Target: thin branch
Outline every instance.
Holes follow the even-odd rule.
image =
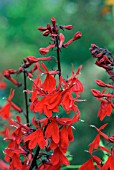
[[[35,167],[33,166],[36,166],[37,157],[39,154],[40,148],[39,145],[36,151],[35,155],[31,164],[30,169],[31,170]],[[38,167],[37,166],[37,168],[38,168]]]
[[[26,93],[27,88],[26,75],[26,71],[25,68],[23,74],[24,72],[24,94],[25,100],[26,114],[26,120],[28,127],[29,125],[29,115],[28,106],[28,102],[27,91]]]
[[[61,73],[61,69],[60,56],[60,50],[58,42],[58,38],[57,36],[55,40],[56,40],[57,53],[57,58],[58,68],[59,74],[59,78],[60,80]]]

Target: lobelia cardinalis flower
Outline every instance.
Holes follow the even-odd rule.
[[[54,48],[55,46],[56,45],[52,44],[50,45],[45,48],[40,48],[39,50],[40,54],[44,55],[48,53],[50,49]]]
[[[21,83],[15,80],[15,79],[11,77],[11,74],[16,74],[18,72],[16,70],[8,69],[10,70],[5,70],[3,74],[4,76],[5,77],[9,80],[14,84],[19,87],[20,85],[21,87]]]
[[[67,165],[71,164],[70,163],[66,157],[60,150],[61,149],[57,148],[54,150],[53,156],[52,154],[51,161],[52,165],[56,165],[60,164],[61,165],[62,164]]]
[[[29,56],[23,59],[23,60],[25,64],[24,67],[27,67],[34,63],[41,61],[45,61],[52,60],[52,57],[51,56],[47,57],[45,57],[37,58],[33,56]]]
[[[50,163],[46,162],[46,163],[40,165],[38,169],[36,170],[45,170],[43,169],[48,170],[60,170],[61,166],[60,164],[54,165]]]
[[[91,157],[88,161],[81,165],[81,167],[77,170],[96,170],[96,168],[101,169],[102,165],[102,161],[98,156],[94,155],[92,155],[89,151],[89,153]],[[87,150],[87,152],[88,152],[88,151]]]
[[[28,56],[23,59],[23,63],[18,70],[14,70],[10,69],[4,71],[4,76],[18,86],[21,84],[19,82],[12,78],[12,74],[18,74],[23,73],[24,77],[24,85],[25,111],[23,112],[26,120],[26,124],[23,124],[19,116],[16,117],[16,121],[8,118],[8,123],[13,127],[12,132],[9,136],[7,130],[2,133],[6,136],[5,140],[9,141],[8,147],[4,149],[5,155],[5,160],[10,163],[9,168],[12,170],[16,169],[20,170],[29,169],[33,169],[35,168],[40,170],[44,169],[59,170],[63,164],[68,166],[70,163],[66,155],[70,142],[74,141],[73,128],[73,123],[80,121],[80,112],[76,103],[83,100],[79,100],[80,94],[84,90],[83,85],[78,78],[82,66],[80,66],[76,72],[72,71],[71,77],[66,80],[63,78],[62,73],[60,66],[60,48],[65,47],[63,43],[64,43],[65,37],[62,33],[59,33],[60,28],[70,30],[74,27],[72,25],[62,26],[58,26],[54,17],[50,18],[52,24],[48,23],[46,27],[39,27],[38,30],[42,32],[44,36],[51,36],[52,43],[48,47],[39,49],[40,54],[44,55],[48,53],[51,49],[55,48],[57,53],[57,60],[58,68],[54,70],[49,71],[45,64],[39,61],[49,61],[53,58],[51,56],[45,57],[37,58],[33,56]],[[12,89],[7,101],[6,105],[7,104],[4,108],[4,117],[10,118],[10,108],[12,108],[20,113],[22,109],[12,102],[14,92]],[[69,114],[72,110],[74,115],[72,119],[66,117],[62,117],[62,113],[59,112],[60,106]],[[77,32],[72,39],[67,42],[66,45],[67,46],[82,36],[81,32]],[[31,121],[29,114],[28,93],[31,94],[29,102],[30,102],[30,108],[31,112],[36,114],[37,120],[34,116]],[[31,78],[33,83],[32,89],[28,90],[27,85],[26,77]],[[43,119],[39,118],[39,114],[42,114]],[[73,93],[75,93],[77,97],[73,97]],[[36,79],[32,79],[37,74]],[[57,82],[58,78],[56,77],[59,76],[59,81]],[[38,72],[34,74],[35,70]],[[44,76],[42,81],[42,76]]]
[[[105,69],[110,76],[110,77],[114,82],[114,80],[113,65],[114,67],[113,57],[111,53],[112,52],[110,52],[106,49],[101,48],[97,46],[94,44],[92,44],[90,50],[92,54],[93,57],[98,59],[96,60],[95,64]]]
[[[64,30],[65,29],[70,30],[74,27],[71,25],[68,25],[64,26],[59,26],[60,28]]]
[[[3,118],[7,119],[11,117],[11,113],[10,112],[11,108],[12,108],[20,113],[21,111],[22,113],[22,109],[16,105],[16,104],[11,101],[14,95],[14,90],[11,90],[9,97],[7,98],[7,102],[0,110],[0,114]]]
[[[80,39],[82,37],[82,33],[80,32],[76,32],[73,38],[71,39],[62,46],[65,48],[70,45],[73,41]]]
[[[86,162],[83,164],[82,165],[78,170],[96,170],[95,165],[94,167],[94,163],[92,159],[93,158],[90,159]]]
[[[61,48],[65,39],[63,34],[61,33],[60,32],[59,39],[60,41],[59,48]]]
[[[108,124],[107,123],[103,125],[99,128],[97,128],[93,125],[91,125],[91,127],[95,127],[95,128],[98,132],[100,136],[101,136],[107,141],[111,143],[114,143],[114,135],[110,136],[110,137],[104,133],[100,131],[105,128]]]
[[[36,131],[27,136],[24,140],[24,142],[25,142],[29,141],[29,149],[34,149],[38,143],[38,146],[42,149],[44,149],[45,145],[46,147],[46,142],[44,138],[43,132],[41,128],[38,128]]]
[[[0,73],[0,90],[7,88],[6,87],[6,83],[4,82],[2,73]]]
[[[98,90],[92,89],[91,91],[93,95],[98,99],[96,100],[100,100],[101,101],[100,106],[100,108],[98,112],[98,115],[101,121],[102,120],[107,116],[110,116],[112,112],[113,106],[113,104],[112,99],[114,98],[114,94],[112,94],[109,92],[106,94],[105,95],[106,88],[101,92]],[[107,84],[106,84],[100,80],[96,80],[96,82],[99,86],[103,87],[112,88],[112,89],[114,88],[113,85]]]
[[[101,146],[100,148],[102,148],[100,149],[108,153],[109,155],[110,153],[110,155],[105,163],[101,168],[101,170],[107,170],[105,169],[109,170],[107,169],[113,170],[114,168],[114,148],[111,149],[111,151],[106,148]]]

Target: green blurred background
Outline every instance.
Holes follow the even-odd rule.
[[[73,158],[71,164],[75,164],[80,165],[89,158],[89,154],[83,151],[88,149],[88,145],[93,139],[96,133],[97,132],[89,127],[90,124],[94,124],[99,127],[101,123],[97,117],[97,112],[99,107],[99,103],[95,100],[90,91],[91,88],[98,88],[94,81],[97,79],[101,79],[106,82],[108,79],[108,77],[103,69],[97,67],[94,63],[95,61],[92,57],[89,50],[91,44],[94,43],[101,47],[109,49],[114,54],[114,6],[103,0],[0,0],[0,73],[4,70],[9,68],[16,69],[21,65],[22,59],[28,56],[33,55],[37,57],[41,57],[38,51],[40,47],[45,47],[49,45],[49,38],[43,37],[41,32],[37,31],[38,26],[46,26],[46,24],[50,22],[52,15],[56,18],[58,25],[64,25],[71,24],[75,27],[70,31],[63,31],[66,37],[66,41],[73,37],[74,33],[78,31],[81,31],[83,35],[81,39],[77,41],[70,45],[67,49],[63,49],[61,54],[61,58],[62,70],[64,76],[71,75],[72,64],[74,64],[75,71],[79,65],[83,63],[83,68],[81,72],[80,78],[84,85],[85,90],[82,96],[81,94],[81,99],[87,99],[87,102],[83,103],[80,103],[79,107],[81,111],[82,115],[82,119],[85,120],[85,123],[80,123],[73,125],[76,127],[76,131],[74,131],[75,137],[75,141],[70,144],[69,150]],[[21,88],[15,93],[15,97],[14,101],[23,105],[23,100],[20,94],[21,92]],[[8,82],[7,88],[4,92],[0,92],[1,98],[4,96],[8,96],[10,88],[15,88],[12,84]],[[109,127],[107,130],[110,135],[112,132],[112,127],[111,123],[114,116],[110,118],[106,118],[102,123],[109,121]],[[51,68],[55,67],[56,63],[54,61],[47,63]],[[0,141],[2,145],[0,149],[3,149],[4,145],[0,137]],[[1,151],[0,158],[4,158]],[[2,98],[1,101],[2,104]]]

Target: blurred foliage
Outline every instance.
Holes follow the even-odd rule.
[[[85,87],[85,91],[81,98],[88,100],[84,103],[80,103],[80,108],[82,115],[82,119],[84,119],[85,123],[76,124],[75,141],[71,145],[69,149],[71,154],[74,155],[73,159],[72,164],[81,164],[88,159],[89,155],[83,151],[88,149],[88,145],[93,139],[92,133],[94,136],[96,132],[92,129],[89,128],[90,123],[99,126],[99,121],[96,117],[99,106],[98,102],[92,97],[90,90],[92,88],[97,88],[95,83],[95,79],[101,79],[105,81],[109,79],[104,75],[104,70],[98,68],[94,64],[94,60],[91,56],[89,50],[90,44],[94,43],[104,48],[108,48],[114,54],[114,31],[113,27],[114,23],[114,9],[113,5],[106,4],[103,0],[48,0],[5,0],[0,2],[0,51],[1,55],[0,68],[0,73],[5,69],[11,68],[16,69],[20,66],[24,57],[32,55],[39,57],[41,56],[37,50],[41,47],[46,47],[49,43],[48,39],[42,36],[40,32],[36,30],[40,26],[46,26],[47,22],[50,22],[51,17],[54,16],[59,24],[62,25],[72,24],[74,27],[72,31],[63,31],[66,37],[66,41],[70,39],[76,31],[82,31],[83,37],[79,40],[70,45],[67,49],[63,49],[61,53],[62,73],[66,76],[71,74],[71,67],[72,63],[75,67],[75,71],[80,64],[84,64],[83,65],[82,73],[80,77]],[[23,101],[21,96],[24,95],[21,93],[22,89],[20,88],[16,93],[15,102],[22,105]],[[8,92],[11,87],[14,88],[12,84],[7,81],[8,87],[5,95],[8,96]],[[55,67],[56,62],[51,61],[49,64],[51,68]],[[112,131],[111,125],[109,125],[108,131]],[[111,117],[106,119],[112,122]],[[1,96],[3,97],[3,93]]]

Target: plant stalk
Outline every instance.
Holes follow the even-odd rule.
[[[36,164],[37,157],[39,153],[40,149],[39,145],[37,149],[34,157],[30,167],[30,170],[32,170]],[[37,166],[37,168],[38,168],[38,167]]]
[[[27,126],[29,126],[29,115],[28,106],[28,102],[27,91],[26,93],[27,88],[26,75],[26,70],[24,68],[24,94],[25,100],[26,114],[26,118]]]
[[[60,80],[61,73],[61,69],[60,56],[60,50],[58,41],[58,37],[56,37],[56,41],[57,53],[57,58],[58,68],[59,74],[59,78]]]

